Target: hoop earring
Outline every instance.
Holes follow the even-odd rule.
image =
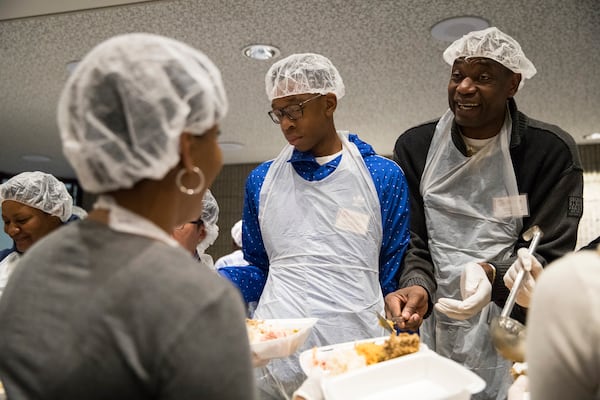
[[[204,187],[205,182],[205,178],[203,172],[198,167],[194,166],[191,171],[198,176],[199,181],[198,185],[194,188],[189,188],[185,186],[182,182],[183,176],[189,172],[184,168],[179,171],[176,176],[176,184],[181,192],[188,195],[195,195],[200,193]]]

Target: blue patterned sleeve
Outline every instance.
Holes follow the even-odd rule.
[[[260,191],[271,162],[267,162],[260,165],[250,173],[246,181],[243,214],[243,221],[242,236],[244,259],[249,262],[250,266],[232,267],[227,267],[219,269],[219,273],[230,281],[239,288],[246,302],[257,301],[259,299],[267,279],[269,262],[262,238],[258,216]]]
[[[258,301],[264,287],[266,280],[266,273],[261,269],[251,265],[245,266],[231,266],[218,269],[218,273],[234,284],[240,291],[246,303]]]
[[[401,271],[401,263],[410,239],[409,226],[409,198],[407,181],[401,169],[395,162],[380,156],[375,156],[364,159],[372,176],[379,198],[381,210],[383,229],[382,247],[380,253],[380,284],[384,296],[398,289],[398,282]]]

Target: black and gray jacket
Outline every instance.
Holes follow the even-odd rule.
[[[535,255],[544,266],[575,248],[579,221],[583,210],[583,170],[575,142],[570,135],[558,127],[535,120],[518,111],[514,99],[509,99],[508,104],[513,123],[510,144],[510,151],[519,192],[527,195],[530,215],[523,218],[523,231],[536,224],[544,231]],[[409,129],[397,139],[394,150],[394,160],[403,168],[410,191],[410,222],[411,240],[403,261],[404,267],[399,287],[421,285],[428,291],[430,299],[429,314],[432,309],[431,299],[436,289],[433,266],[428,246],[428,239],[423,201],[420,191],[420,182],[437,122],[436,120]],[[515,244],[512,257],[507,260],[487,260],[498,269],[492,291],[492,300],[502,308],[510,291],[503,284],[503,277],[515,259],[517,250],[528,245],[520,236]],[[452,128],[452,140],[457,149],[466,155],[466,147],[455,124]],[[524,322],[525,310],[516,305],[512,316]]]

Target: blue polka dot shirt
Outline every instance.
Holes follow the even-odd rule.
[[[357,146],[373,179],[378,195],[382,216],[383,236],[379,259],[379,279],[383,296],[397,289],[398,281],[401,270],[401,262],[409,241],[409,198],[407,182],[401,169],[395,162],[376,154],[372,146],[362,141],[355,134],[349,134],[349,141]],[[262,238],[258,218],[260,190],[272,161],[268,161],[260,165],[250,173],[246,181],[243,215],[243,246],[244,258],[252,265],[240,267],[226,267],[219,269],[219,273],[235,284],[241,291],[246,302],[258,301],[266,282],[269,269],[269,262]],[[295,150],[290,160],[296,172],[304,179],[311,181],[318,181],[330,175],[339,165],[342,155],[324,165],[319,165],[312,154]]]

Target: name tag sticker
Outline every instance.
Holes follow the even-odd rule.
[[[520,217],[524,217],[529,216],[529,213],[527,197],[526,195],[520,195],[516,196],[497,197],[493,199],[493,212],[495,217],[499,218]]]
[[[338,229],[363,235],[367,233],[369,222],[369,216],[365,214],[348,209],[343,208],[338,210],[336,217],[335,226]]]

